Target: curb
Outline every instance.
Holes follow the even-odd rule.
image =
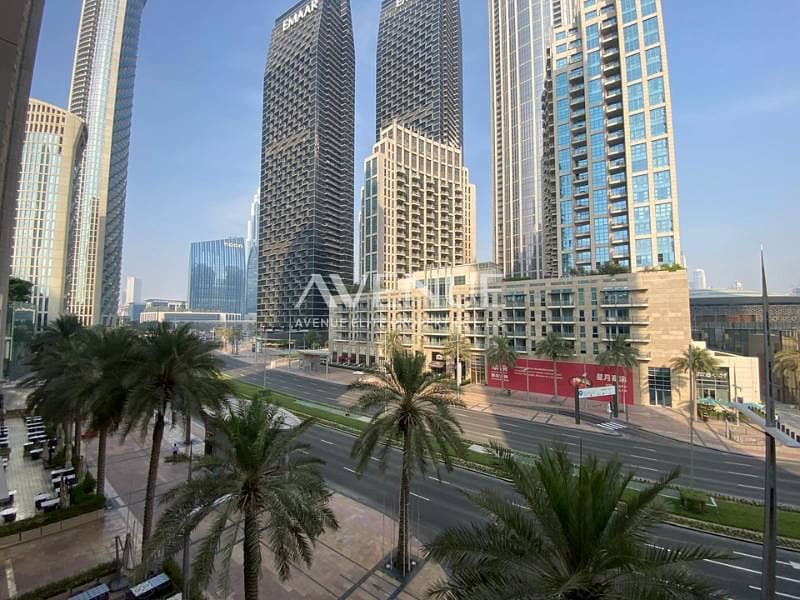
[[[669,526],[692,531],[696,531],[722,538],[749,543],[763,544],[763,534],[754,531],[713,524],[709,527],[688,525],[687,522],[698,523],[705,526],[705,522],[683,517],[675,517],[671,516],[662,522]],[[790,552],[800,552],[800,540],[794,540],[793,538],[777,537],[778,544],[777,547],[782,550]],[[682,523],[681,520],[687,521]]]

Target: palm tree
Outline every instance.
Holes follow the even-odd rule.
[[[386,358],[385,362],[388,364],[391,360],[394,353],[399,352],[404,352],[404,349],[399,332],[395,329],[391,329],[386,332],[384,340],[384,355]]]
[[[444,348],[443,354],[453,358],[454,362],[454,376],[457,378],[458,361],[469,361],[472,355],[472,346],[468,338],[458,331],[452,330]]]
[[[727,597],[693,574],[688,565],[702,560],[721,558],[717,552],[697,547],[662,547],[649,544],[652,529],[660,520],[658,494],[678,476],[677,470],[637,493],[626,491],[634,474],[624,474],[619,460],[601,464],[592,456],[576,469],[565,449],[543,448],[533,464],[518,463],[509,451],[496,447],[499,468],[513,484],[515,496],[489,489],[471,495],[471,501],[487,515],[487,522],[450,528],[438,535],[428,547],[429,555],[448,569],[452,576],[431,590],[432,597],[446,600],[510,598],[533,598],[545,600],[662,599],[721,599]]]
[[[800,352],[793,350],[784,350],[775,354],[774,361],[774,370],[778,373],[785,379],[792,375],[795,377],[795,391],[800,401]]]
[[[704,373],[716,373],[719,367],[719,362],[708,349],[690,344],[683,354],[673,359],[671,363],[672,370],[678,373],[688,374],[689,386],[689,397],[690,403],[689,410],[690,446],[690,485],[694,486],[694,423],[697,411],[696,400],[697,376]]]
[[[304,344],[307,349],[314,349],[318,348],[321,343],[321,338],[319,334],[316,330],[308,330],[304,335]]]
[[[503,367],[507,370],[514,368],[517,362],[517,354],[510,345],[508,338],[501,336],[495,336],[490,339],[486,352],[487,366],[487,371],[491,364]],[[505,392],[505,378],[501,376],[501,382],[502,388]]]
[[[552,361],[553,369],[553,384],[554,388],[553,401],[558,401],[558,381],[557,362],[563,360],[574,357],[574,344],[553,332],[549,332],[543,341],[541,341],[536,345],[535,355],[541,357],[546,358]]]
[[[128,435],[132,430],[137,429],[146,435],[149,423],[154,420],[142,530],[142,545],[150,538],[152,526],[155,494],[166,413],[169,408],[183,416],[189,429],[192,417],[199,416],[204,409],[219,410],[223,400],[230,388],[229,384],[220,377],[221,360],[213,353],[215,344],[201,340],[186,324],[174,329],[167,323],[160,323],[143,337],[140,361],[135,376],[136,380],[130,391],[124,422],[124,436]]]
[[[404,574],[408,573],[410,565],[409,546],[409,503],[411,480],[415,470],[424,476],[432,466],[438,477],[439,465],[442,461],[448,470],[453,469],[452,454],[463,452],[462,430],[451,408],[463,405],[455,396],[451,386],[446,385],[440,377],[425,371],[425,359],[423,355],[409,355],[395,352],[387,370],[352,384],[349,388],[362,392],[356,408],[374,416],[352,447],[351,456],[357,460],[357,474],[363,475],[374,454],[385,471],[390,448],[399,443],[402,453],[400,492],[398,544],[393,563]]]
[[[638,351],[627,342],[625,336],[619,335],[607,346],[605,351],[601,353],[597,356],[597,361],[600,365],[611,366],[615,366],[615,393],[613,405],[613,415],[616,419],[619,415],[619,392],[620,370],[622,368],[632,369],[638,364],[639,356]]]
[[[31,341],[31,375],[23,382],[27,385],[34,384],[37,388],[28,396],[27,405],[29,410],[37,412],[51,422],[61,423],[65,450],[75,463],[79,462],[80,454],[81,420],[87,382],[84,373],[80,367],[82,363],[83,326],[75,316],[61,316]]]
[[[292,565],[301,561],[310,567],[313,556],[313,545],[323,532],[338,529],[337,520],[328,505],[332,494],[326,486],[320,470],[323,461],[307,455],[307,446],[298,440],[314,424],[309,420],[292,427],[287,424],[285,413],[267,400],[268,396],[258,395],[251,400],[240,400],[221,418],[215,420],[216,432],[223,450],[199,461],[202,475],[165,493],[161,501],[168,506],[160,519],[156,532],[145,547],[146,564],[151,564],[157,556],[172,556],[180,550],[186,536],[207,520],[211,521],[210,529],[199,545],[192,565],[193,583],[199,590],[207,587],[218,551],[222,553],[219,586],[223,591],[227,587],[232,550],[243,540],[244,600],[257,600],[262,557],[261,546],[266,545],[273,553],[275,567],[282,581],[290,577]]]
[[[90,421],[90,429],[98,434],[97,479],[97,492],[102,494],[104,489],[107,441],[108,434],[116,431],[122,423],[126,403],[140,354],[140,340],[138,334],[130,328],[121,327],[101,330],[88,330],[85,335],[85,344],[84,348],[86,365],[84,370],[89,376],[91,383],[87,400],[87,410]]]

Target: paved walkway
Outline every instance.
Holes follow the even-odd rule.
[[[5,471],[5,476],[9,490],[16,490],[14,505],[17,510],[17,520],[33,517],[36,513],[34,502],[34,496],[41,493],[49,493],[56,498],[56,493],[53,489],[49,474],[44,468],[43,458],[35,460],[23,456],[23,446],[28,440],[24,419],[20,418],[10,418],[6,420],[9,430],[9,445],[11,452],[8,458],[8,465]]]

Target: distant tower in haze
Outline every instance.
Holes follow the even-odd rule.
[[[692,272],[691,289],[698,290],[704,290],[708,288],[705,270],[701,268],[697,268]]]
[[[126,295],[125,304],[142,304],[142,280],[136,277],[128,276],[126,282]]]
[[[380,139],[382,131],[396,121],[401,125],[435,141],[462,148],[463,144],[463,87],[460,0],[382,0],[378,40],[376,94],[376,139]]]

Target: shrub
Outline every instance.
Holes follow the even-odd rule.
[[[64,509],[60,509],[49,513],[43,513],[27,519],[6,524],[0,525],[0,537],[19,534],[21,532],[31,530],[74,517],[105,508],[105,497],[101,495],[92,495],[83,497],[80,503],[76,503],[69,507]]]
[[[33,591],[17,596],[17,600],[41,600],[50,598],[71,591],[73,588],[97,581],[101,578],[111,574],[115,572],[116,566],[113,561],[101,564],[93,568],[73,576],[40,587]]]
[[[702,492],[680,488],[680,500],[682,507],[692,513],[699,514],[705,512],[707,501],[708,503],[708,495]]]

